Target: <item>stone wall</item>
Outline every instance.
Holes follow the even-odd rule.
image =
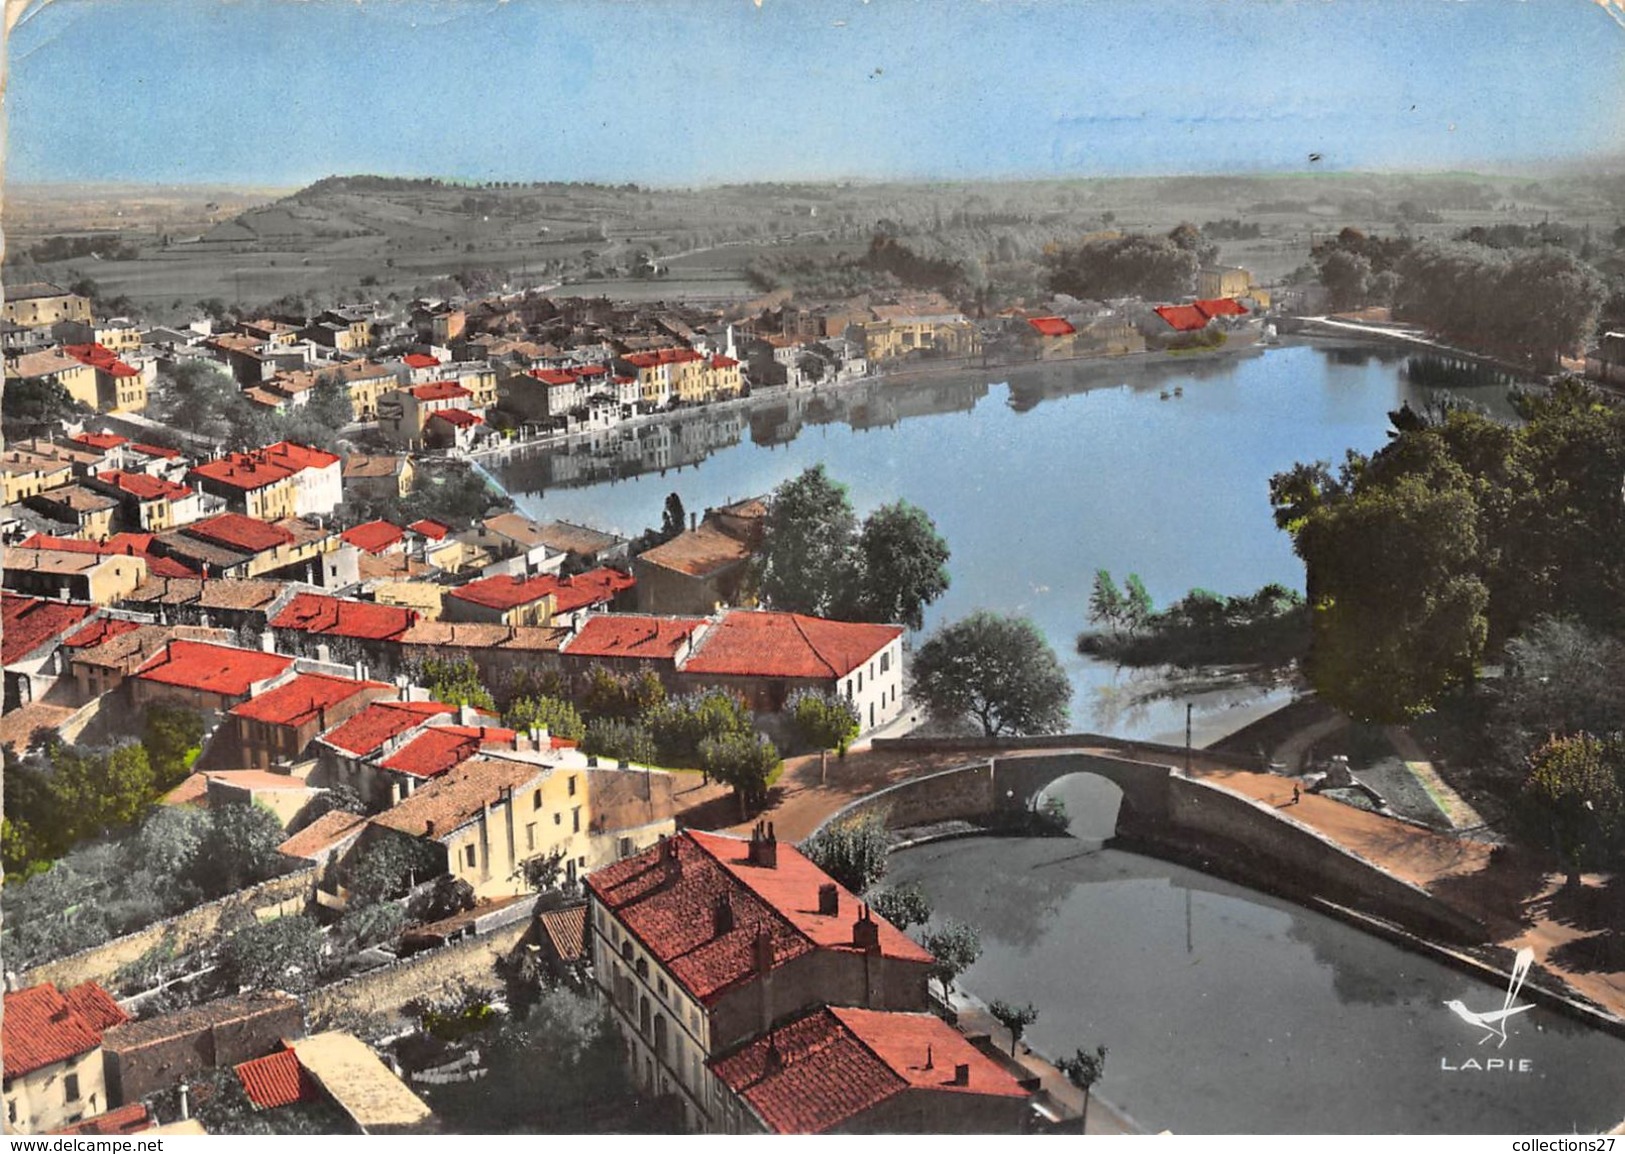
[[[403,1007],[413,999],[444,994],[458,983],[495,992],[503,987],[494,967],[498,959],[511,953],[527,936],[533,920],[528,917],[498,928],[486,936],[465,938],[436,949],[313,991],[307,998],[307,1010],[313,1029],[324,1029],[351,1016],[369,1018],[400,1016]]]
[[[1166,838],[1176,846],[1197,851],[1220,864],[1219,871],[1252,885],[1299,899],[1324,899],[1401,923],[1426,934],[1464,942],[1484,941],[1488,930],[1481,922],[1434,899],[1421,887],[1408,883],[1343,848],[1313,830],[1277,816],[1269,806],[1196,780],[1170,778],[1170,819]]]
[[[988,762],[942,772],[900,783],[864,797],[843,808],[826,820],[825,825],[853,816],[877,810],[887,811],[887,827],[897,829],[959,819],[972,819],[989,815],[996,807],[996,799],[993,762]]]
[[[29,986],[48,981],[63,989],[91,979],[107,986],[119,969],[165,941],[178,953],[213,944],[236,923],[248,918],[266,919],[303,910],[315,885],[315,868],[311,867],[286,874],[170,917],[137,931],[65,957],[37,965],[22,974],[22,985]]]

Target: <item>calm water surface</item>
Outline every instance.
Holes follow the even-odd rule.
[[[1075,654],[1095,571],[1138,572],[1160,606],[1198,586],[1226,593],[1248,592],[1271,580],[1301,589],[1303,568],[1270,517],[1268,478],[1300,460],[1341,459],[1346,449],[1375,450],[1386,438],[1387,412],[1419,394],[1402,376],[1403,357],[1379,350],[1289,346],[1206,362],[1090,362],[967,372],[910,384],[887,382],[823,396],[799,396],[681,422],[627,430],[490,464],[530,516],[581,521],[630,535],[658,523],[666,495],[675,490],[691,512],[764,493],[818,461],[849,488],[859,515],[901,496],[931,514],[951,547],[951,590],[927,612],[927,629],[980,608],[1030,614],[1045,631],[1074,679],[1073,725],[1143,739],[1182,740],[1185,701],[1196,702],[1199,744],[1233,730],[1285,698],[1285,692],[1172,683],[1155,671],[1127,672]],[[1481,389],[1473,399],[1500,405],[1501,389]]]
[[[1052,1058],[1105,1043],[1109,1054],[1098,1092],[1149,1130],[1185,1133],[1596,1133],[1625,1118],[1625,1042],[1540,1008],[1516,1016],[1506,1047],[1476,1044],[1480,1034],[1444,1007],[1457,997],[1477,1012],[1502,1007],[1505,992],[1301,907],[1155,859],[1113,850],[1095,851],[1066,839],[971,839],[924,846],[893,854],[888,883],[918,881],[938,911],[978,927],[984,954],[959,983],[979,999],[1031,1003],[1041,1012],[1026,1041]],[[1462,1065],[1494,1058],[1509,1062],[1513,1071],[1476,1072]]]

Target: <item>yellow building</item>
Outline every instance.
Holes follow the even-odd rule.
[[[6,380],[44,380],[53,381],[64,389],[72,399],[92,409],[99,408],[98,386],[96,369],[54,348],[23,355],[7,363]]]
[[[100,555],[54,549],[7,547],[4,551],[4,582],[6,588],[40,597],[59,598],[110,605],[127,597],[146,580],[149,566],[145,557],[122,554]]]
[[[4,995],[4,1036],[3,1043],[5,1131],[16,1134],[42,1134],[105,1112],[108,1108],[102,1041],[103,1032],[130,1018],[96,982],[87,982],[63,992],[49,982]]]
[[[49,327],[66,320],[89,322],[91,318],[91,307],[88,299],[46,282],[33,282],[19,285],[7,285],[4,290],[4,303],[0,310],[0,318],[18,325],[31,328]]]
[[[74,524],[78,529],[73,535],[86,541],[103,541],[113,532],[113,521],[121,503],[116,498],[79,484],[69,484],[43,492],[27,499],[29,506],[60,522]]]
[[[862,344],[869,361],[891,361],[923,353],[941,357],[960,358],[973,356],[980,352],[980,337],[976,326],[949,302],[937,294],[917,294],[896,303],[871,306],[867,319],[852,326],[847,337]]]
[[[199,465],[189,473],[188,482],[205,492],[224,499],[231,510],[259,520],[272,521],[297,516],[298,488],[295,472],[249,454],[229,453],[219,459]]]
[[[1202,299],[1237,298],[1248,295],[1252,288],[1252,277],[1250,271],[1238,266],[1223,267],[1210,266],[1200,269],[1198,275],[1197,296]]]
[[[13,449],[0,452],[0,483],[3,487],[5,503],[11,504],[69,483],[72,478],[72,467],[69,462],[40,454]]]
[[[470,759],[371,820],[373,825],[391,833],[427,840],[444,848],[448,873],[468,883],[481,898],[528,893],[524,863],[557,854],[560,858],[560,880],[573,880],[599,864],[636,853],[675,829],[671,775],[659,771],[592,769],[575,751],[557,750],[547,754],[484,755]],[[636,779],[637,795],[645,794],[646,775],[651,803],[627,804],[623,780]],[[603,795],[602,813],[594,813],[594,793]]]

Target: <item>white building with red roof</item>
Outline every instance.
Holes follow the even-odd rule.
[[[840,622],[797,614],[730,609],[719,616],[677,668],[680,681],[695,688],[718,686],[737,691],[757,711],[777,712],[795,689],[809,688],[846,698],[856,709],[865,732],[887,724],[903,713],[902,626]]]
[[[770,827],[759,827],[749,840],[689,830],[586,878],[594,975],[627,1043],[634,1081],[647,1093],[676,1095],[689,1130],[726,1129],[722,1092],[712,1062],[782,1024],[827,1005],[915,1013],[928,1009],[927,978],[933,959],[928,952],[871,911],[792,846],[776,842]]]
[[[102,1049],[104,1032],[130,1018],[96,982],[86,982],[63,992],[50,982],[5,994],[0,1057],[4,1070],[5,1131],[26,1134],[50,1131],[105,1112],[109,1106]]]

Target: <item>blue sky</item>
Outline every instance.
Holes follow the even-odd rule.
[[[56,0],[30,10],[10,42],[8,179],[296,184],[329,174],[363,172],[490,179],[635,181],[663,186],[769,179],[1037,177],[1301,169],[1319,152],[1319,167],[1457,169],[1625,151],[1625,14],[1590,0],[764,0],[305,0]]]

